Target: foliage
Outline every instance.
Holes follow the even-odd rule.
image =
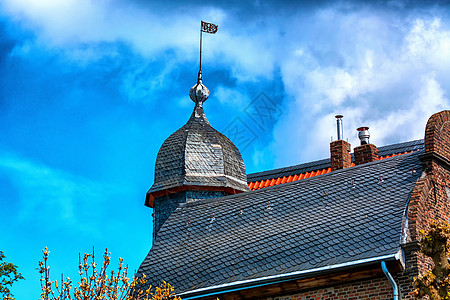
[[[102,299],[107,300],[113,299],[126,300],[180,300],[182,299],[174,294],[174,288],[169,284],[163,281],[159,286],[154,289],[150,286],[146,289],[140,289],[139,286],[144,286],[147,281],[144,274],[140,279],[135,276],[130,280],[127,276],[128,266],[123,266],[123,259],[119,258],[119,265],[117,271],[112,270],[108,273],[108,268],[110,264],[110,253],[105,250],[103,257],[103,264],[99,271],[95,262],[94,251],[90,254],[84,254],[83,258],[79,257],[78,271],[80,280],[74,288],[73,281],[68,277],[64,280],[62,275],[60,282],[51,280],[47,263],[49,252],[46,247],[43,251],[43,261],[39,261],[39,269],[42,292],[41,295],[41,300],[67,300],[71,299],[82,300],[98,300]]]
[[[420,242],[421,252],[432,259],[434,263],[434,267],[432,271],[422,273],[418,278],[414,278],[415,292],[416,296],[421,297],[428,295],[431,300],[437,300],[450,299],[450,265],[448,260],[448,256],[450,247],[450,225],[446,222],[442,222],[432,221],[428,232],[421,230],[421,234],[422,238]]]
[[[5,257],[4,253],[0,250],[0,296],[4,299],[12,299],[13,295],[11,293],[9,288],[11,287],[14,282],[25,278],[17,270],[17,266],[11,263],[5,262],[3,260]]]

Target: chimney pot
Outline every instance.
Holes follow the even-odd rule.
[[[335,116],[337,123],[337,139],[339,140],[343,140],[343,125],[342,121],[343,115],[337,115]]]
[[[337,115],[335,116],[337,123],[337,140],[330,143],[330,154],[331,170],[333,171],[350,167],[351,165],[351,154],[350,156],[351,145],[347,142],[343,140],[343,130],[342,121],[343,115]]]
[[[369,127],[359,127],[358,129],[357,127],[358,134],[359,140],[360,138],[361,145],[370,144],[369,139],[370,138]]]

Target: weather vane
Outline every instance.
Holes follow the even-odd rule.
[[[209,23],[202,21],[201,21],[200,40],[200,61],[199,74],[199,78],[201,78],[201,71],[202,53],[202,33],[204,32],[212,34],[214,34],[216,33],[218,29],[218,25],[212,24],[214,23]]]
[[[204,32],[214,34],[217,32],[218,26],[214,24],[201,21],[200,40],[200,65],[198,75],[197,83],[191,88],[189,93],[190,97],[196,104],[196,109],[201,108],[203,103],[209,96],[209,91],[206,86],[203,85],[202,80],[201,64],[202,50],[202,33]]]

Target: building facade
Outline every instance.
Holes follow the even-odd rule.
[[[158,154],[155,167],[155,182],[147,194],[146,205],[153,208],[154,220],[153,246],[141,265],[137,274],[145,274],[153,286],[163,280],[172,284],[177,294],[186,299],[414,299],[412,281],[419,272],[431,267],[431,262],[418,254],[419,230],[427,229],[431,220],[448,220],[450,212],[450,111],[442,111],[431,116],[426,125],[424,140],[412,141],[378,148],[366,140],[351,153],[351,145],[341,139],[330,143],[330,158],[305,164],[247,175],[241,155],[235,145],[223,135],[212,128],[203,112],[203,105],[210,93],[203,84],[200,72],[197,84],[191,89],[190,96],[195,103],[195,108],[188,122],[165,141]]]

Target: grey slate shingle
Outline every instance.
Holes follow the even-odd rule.
[[[399,250],[402,230],[402,220],[409,196],[421,172],[411,173],[411,169],[422,170],[418,156],[423,150],[411,153],[298,181],[241,194],[183,204],[175,210],[161,228],[152,248],[137,272],[147,274],[151,284],[164,280],[172,284],[178,293],[196,289],[244,280],[304,270],[386,255],[394,254]],[[326,196],[321,192],[326,189]]]
[[[207,119],[201,106],[196,106],[188,122],[165,140],[158,153],[155,165],[155,181],[148,193],[186,185],[193,185],[221,187],[227,187],[242,191],[248,191],[249,189],[246,183],[246,173],[244,164],[241,155],[236,147],[229,139],[219,132],[212,128]]]

